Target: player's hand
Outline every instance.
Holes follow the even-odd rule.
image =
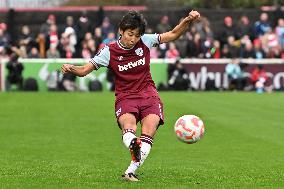
[[[61,68],[62,75],[63,74],[70,72],[71,72],[71,68],[74,66],[70,64],[63,64]]]
[[[186,18],[188,21],[192,21],[196,20],[200,18],[200,13],[194,10],[192,10]]]

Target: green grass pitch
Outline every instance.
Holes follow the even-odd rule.
[[[114,114],[114,93],[12,93],[0,93],[0,188],[128,188],[284,188],[284,93],[276,93],[259,95],[254,93],[205,93],[199,92],[189,93],[177,92],[161,93],[161,97],[164,103],[166,123],[164,127],[160,128],[155,138],[152,150],[148,158],[138,172],[141,182],[137,183],[130,183],[121,181],[121,176],[130,161],[130,154],[122,143],[120,131],[117,126]],[[194,114],[200,116],[205,123],[205,137],[194,145],[185,144],[177,140],[173,131],[173,125],[177,118],[185,114]]]

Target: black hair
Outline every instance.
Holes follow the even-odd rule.
[[[118,26],[120,27],[118,28],[122,30],[123,31],[127,31],[125,30],[130,29],[132,30],[138,28],[139,30],[139,34],[142,35],[145,33],[145,29],[147,24],[145,19],[144,19],[143,15],[136,11],[129,11],[128,13],[123,16]]]

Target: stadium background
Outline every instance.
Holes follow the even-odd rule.
[[[181,59],[191,79],[191,90],[181,92],[173,91],[160,93],[165,106],[166,126],[159,129],[151,155],[139,173],[141,180],[140,184],[124,183],[119,179],[129,160],[129,155],[120,142],[120,133],[116,126],[113,107],[114,93],[107,91],[106,70],[91,74],[85,79],[77,79],[77,84],[86,90],[89,81],[96,78],[104,82],[104,91],[99,93],[79,92],[48,92],[45,80],[50,72],[60,69],[61,64],[67,62],[76,64],[85,62],[85,59],[69,59],[23,58],[19,59],[25,67],[23,74],[24,78],[32,77],[36,79],[39,85],[39,92],[22,92],[12,87],[11,92],[5,91],[5,80],[8,72],[6,68],[8,57],[1,54],[0,65],[0,81],[1,85],[0,104],[0,188],[168,188],[284,188],[283,136],[284,132],[283,120],[283,98],[284,75],[283,58],[255,59],[243,59],[242,63],[248,64],[244,71],[248,75],[257,64],[264,64],[269,77],[267,85],[273,85],[274,92],[258,94],[253,90],[244,92],[238,91],[227,91],[228,81],[224,71],[227,64],[233,60],[229,58],[221,59],[194,58],[190,57]],[[5,23],[12,40],[17,39],[23,25],[29,25],[33,33],[37,34],[49,15],[54,15],[59,26],[65,23],[66,17],[72,15],[76,21],[83,11],[87,10],[87,15],[92,23],[98,26],[106,15],[115,26],[121,16],[128,10],[133,8],[141,11],[148,20],[149,26],[155,27],[163,15],[167,15],[172,26],[193,7],[209,18],[213,32],[222,28],[225,17],[230,16],[236,20],[245,14],[254,23],[262,12],[267,12],[274,28],[278,18],[283,18],[283,1],[221,1],[216,0],[208,1],[169,1],[128,1],[124,0],[118,1],[74,1],[58,0],[52,1],[6,0],[0,2],[0,23]],[[173,128],[176,119],[183,114],[194,114],[201,117],[205,123],[205,138],[194,145],[186,145],[176,140]],[[156,84],[160,82],[168,82],[168,68],[176,59],[157,58],[152,60],[151,70]],[[221,90],[210,92],[203,92],[207,78],[213,76],[216,85]]]

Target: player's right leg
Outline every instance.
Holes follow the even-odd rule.
[[[140,161],[140,146],[141,142],[139,138],[136,137],[136,131],[137,127],[136,123],[136,119],[134,115],[129,113],[127,113],[120,116],[118,121],[122,130],[122,138],[123,142],[127,148],[129,148],[130,151],[132,156],[132,160],[138,162]]]
[[[136,123],[136,119],[134,115],[129,113],[128,113],[121,115],[118,120],[120,126],[122,130],[122,138],[123,142],[125,145],[130,151],[132,159],[133,162],[137,162],[139,165],[139,162],[141,158],[141,154],[140,150],[141,146],[141,142],[139,138],[136,137],[136,131],[137,127]],[[125,180],[130,181],[139,181],[139,180],[135,174],[135,170],[137,169],[136,164],[130,164],[130,165],[125,172],[125,174],[121,177]]]

